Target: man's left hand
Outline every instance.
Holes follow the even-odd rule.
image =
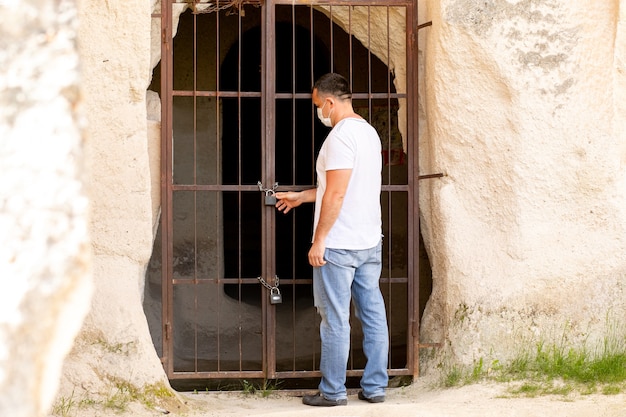
[[[325,246],[323,243],[315,243],[315,241],[312,245],[308,254],[309,264],[314,267],[320,267],[322,266],[327,262],[324,260]]]

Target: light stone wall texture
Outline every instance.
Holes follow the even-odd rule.
[[[86,148],[91,166],[89,198],[92,206],[90,222],[95,289],[90,312],[65,364],[59,398],[73,398],[76,402],[86,398],[95,400],[108,397],[120,387],[131,386],[141,392],[147,388],[169,386],[159,359],[153,346],[142,305],[145,270],[152,250],[154,225],[159,213],[159,106],[147,89],[152,77],[150,57],[152,11],[149,3],[136,0],[104,3],[90,0],[80,0],[79,5],[79,48],[82,65],[82,83],[88,140]]]
[[[422,227],[433,271],[433,293],[421,325],[421,340],[445,344],[425,363],[433,365],[446,361],[469,364],[482,358],[507,359],[536,348],[537,342],[593,349],[609,338],[623,343],[626,332],[622,320],[626,311],[626,144],[624,62],[625,46],[624,19],[625,1],[566,1],[444,0],[428,3],[426,20],[434,21],[425,36],[425,120],[421,143],[421,161],[424,171],[445,173],[445,178],[421,184]]]
[[[77,8],[73,0],[16,0],[0,2],[0,231],[0,277],[2,284],[0,295],[0,415],[18,417],[44,416],[50,410],[58,387],[62,364],[88,310],[92,290],[91,271],[91,254],[88,235],[88,201],[85,187],[84,136],[79,87],[79,57],[76,44]]]

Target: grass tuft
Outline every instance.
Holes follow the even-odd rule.
[[[559,395],[566,396],[574,392],[586,395],[597,392],[607,395],[614,395],[626,390],[626,344],[624,340],[606,340],[599,354],[584,349],[568,349],[555,345],[547,346],[540,342],[533,351],[523,352],[505,365],[496,360],[487,367],[482,357],[470,367],[451,366],[442,373],[442,385],[448,387],[464,385],[489,380],[501,382],[513,382],[510,391],[513,394],[532,397],[540,395]]]

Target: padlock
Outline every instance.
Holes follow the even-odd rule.
[[[269,190],[265,191],[265,205],[268,206],[275,206],[277,202],[276,195],[275,197],[275,192],[272,190]]]
[[[270,292],[270,303],[273,304],[278,304],[282,303],[282,294],[281,296],[280,291],[277,287],[273,287]]]

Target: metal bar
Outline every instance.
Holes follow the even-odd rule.
[[[193,304],[194,308],[193,315],[194,319],[193,328],[194,370],[198,371],[198,309],[197,272],[198,268],[197,261],[198,256],[197,225],[197,192],[193,192],[193,219],[194,247],[193,251],[194,255],[194,268],[193,275],[194,287]],[[197,15],[193,14],[193,89],[194,93],[193,98],[193,183],[197,184],[197,116],[197,95],[196,97],[197,86]]]
[[[362,99],[376,99],[399,98],[405,98],[408,96],[403,93],[363,93],[353,92],[352,97],[353,100]],[[294,94],[288,93],[277,93],[275,98],[286,99],[296,98],[301,99],[310,99],[312,94],[308,93],[298,93]]]
[[[427,27],[432,26],[432,21],[431,21],[421,24],[418,25],[417,28],[418,31],[422,29]]]
[[[262,41],[261,45],[262,51],[262,95],[266,98],[262,103],[262,131],[261,146],[265,153],[264,180],[273,183],[275,179],[274,167],[275,163],[274,147],[275,137],[275,113],[276,105],[275,101],[276,83],[275,79],[276,69],[276,57],[275,53],[276,39],[275,7],[273,0],[269,0],[264,3],[262,30]],[[275,344],[276,324],[276,309],[268,301],[267,297],[262,297],[264,324],[263,328],[265,332],[263,340],[264,348],[264,367],[266,378],[273,379],[276,371]],[[262,269],[267,281],[273,284],[276,270],[274,257],[275,235],[273,210],[269,207],[262,211],[262,221],[265,227],[262,228]]]
[[[310,147],[311,163],[311,178],[315,178],[315,147],[314,140],[316,128],[315,127],[315,118],[314,111],[312,111],[310,116],[311,120],[312,131]],[[310,33],[310,62],[313,63],[315,58],[314,53],[314,36],[315,32],[313,7],[309,7]],[[314,71],[311,71],[311,81],[310,85],[313,86],[315,82],[315,76]],[[312,109],[314,110],[316,106],[312,105]]]
[[[353,44],[352,39],[353,41],[352,26],[352,7],[348,7],[349,14],[348,21],[348,37],[349,59],[349,69],[350,91],[353,92]],[[354,94],[353,97],[354,100]]]
[[[297,146],[296,142],[297,130],[297,117],[296,94],[297,90],[296,58],[296,9],[294,4],[291,8],[291,17],[292,23],[291,27],[292,33],[292,92],[293,96],[292,101],[292,127],[291,132],[292,162],[291,183],[295,182],[297,174],[297,157],[296,152]],[[291,346],[292,358],[291,362],[292,370],[296,370],[296,284],[292,281],[291,289],[292,293],[291,318]],[[298,218],[295,214],[292,218],[291,255],[292,260],[296,259],[295,246],[296,248],[296,222]],[[291,277],[295,277],[295,262],[292,262]],[[311,60],[309,70],[313,74],[313,60]]]
[[[174,279],[173,283],[177,285],[193,285],[196,281],[199,283],[205,283],[228,284],[233,285],[241,283],[242,284],[254,284],[258,283],[258,278],[223,278],[219,277],[217,278],[197,278],[194,282],[194,279]]]
[[[237,195],[239,199],[238,210],[239,215],[238,228],[239,237],[238,244],[238,279],[237,327],[238,361],[239,371],[243,371],[243,354],[242,331],[242,316],[241,312],[242,308],[242,262],[243,258],[242,251],[242,224],[241,219],[243,203],[243,198],[240,190]],[[242,61],[243,37],[242,26],[241,5],[237,14],[238,36],[238,82],[237,86],[238,98],[238,116],[237,120],[239,133],[238,139],[239,143],[238,158],[239,158],[238,169],[238,184],[241,184],[243,176],[242,169],[243,136],[242,135],[242,101],[241,97]]]
[[[220,84],[221,80],[220,63],[221,50],[220,21],[221,13],[216,13],[215,16],[215,40],[216,44],[215,53],[215,64],[216,81],[215,88],[217,93],[215,101],[216,139],[216,155],[221,155],[221,132],[222,128],[220,114],[221,116]],[[223,208],[223,190],[215,189],[217,213],[216,219],[217,241],[217,248],[223,248],[225,243],[224,234],[224,217],[221,208]],[[216,256],[218,265],[217,271],[218,275],[213,287],[216,293],[222,288],[223,277],[225,266],[223,256]],[[218,295],[216,304],[217,304],[216,324],[217,332],[216,340],[217,346],[221,346],[221,316],[222,300]],[[216,181],[219,185],[222,181],[222,158],[218,157],[216,160]],[[219,359],[220,352],[218,347],[217,356]]]
[[[403,6],[409,6],[412,4],[412,0],[273,0],[274,5],[289,5],[293,4],[315,6],[360,6],[364,5],[369,6],[384,6],[388,5]]]
[[[368,83],[368,113],[369,121],[371,124],[373,119],[373,115],[372,108],[373,110],[372,99],[372,63],[371,40],[371,10],[370,6],[367,6],[367,47]]]
[[[329,7],[329,19],[330,23],[329,27],[330,35],[330,68],[331,72],[335,72],[334,65],[334,29],[333,10],[333,6],[332,3]]]
[[[172,228],[172,165],[171,161],[172,149],[171,141],[172,123],[172,97],[171,93],[173,68],[172,49],[171,15],[172,11],[169,0],[162,0],[162,43],[161,47],[162,57],[162,72],[161,81],[162,97],[164,97],[162,108],[161,151],[161,213],[162,243],[162,347],[165,360],[164,367],[167,375],[173,375],[173,341],[170,336],[173,319],[173,285],[170,278],[173,274],[171,259],[173,251]]]
[[[435,178],[440,178],[444,176],[444,174],[442,173],[436,173],[438,174],[434,174],[420,175],[418,176],[418,180],[428,179]]]
[[[215,57],[216,79],[216,89],[217,93],[216,98],[216,142],[218,150],[222,148],[220,140],[222,128],[221,121],[221,113],[220,108],[221,102],[219,98],[221,93],[220,88],[221,77],[220,66],[221,47],[220,24],[220,13],[216,13],[216,53]],[[221,307],[221,297],[217,296],[217,303],[216,326],[217,330],[216,341],[217,350],[216,354],[218,371],[221,365],[220,361],[221,355]],[[217,225],[217,230],[219,230],[218,242],[219,248],[223,248],[225,241],[223,237],[223,230],[224,218],[220,221],[221,210],[218,208]],[[221,158],[217,158],[217,173],[216,177],[218,183],[222,183],[221,172]],[[223,193],[220,189],[216,187],[218,203],[223,203]],[[221,278],[218,274],[218,278],[214,287],[216,293],[221,289]],[[218,262],[223,261],[222,257],[218,257]],[[217,271],[222,271],[224,266]],[[216,206],[223,207],[223,204]]]
[[[258,92],[231,91],[219,91],[201,90],[197,91],[189,90],[175,90],[172,92],[172,96],[192,97],[190,96],[207,97],[244,98],[260,98],[262,93]]]
[[[258,191],[258,185],[218,185],[200,184],[196,185],[182,184],[171,185],[174,191],[226,191],[241,192]]]
[[[387,265],[389,277],[387,284],[387,290],[389,294],[389,301],[387,307],[387,316],[389,321],[393,321],[393,301],[392,280],[391,282],[393,267],[393,215],[392,192],[387,192],[387,222],[389,229],[389,234],[387,246]],[[389,71],[390,63],[389,61],[391,53],[389,22],[389,7],[387,7],[387,94],[391,95],[391,72]],[[387,97],[387,152],[391,147],[391,97]],[[387,338],[389,341],[389,346],[392,346],[391,331],[392,327],[390,322],[387,331]],[[393,363],[393,349],[389,349],[387,363]],[[387,172],[387,183],[391,184],[391,164]]]
[[[190,279],[173,279],[172,282],[176,285],[193,285],[196,281],[199,283],[214,283],[233,284],[237,284],[240,282],[243,284],[258,284],[258,278],[220,278],[204,278]],[[294,279],[280,279],[281,284],[311,284],[313,279],[307,278],[298,278]],[[404,284],[408,282],[408,277],[395,277],[393,278],[380,278],[380,283]]]
[[[410,168],[411,173],[409,180],[409,200],[411,216],[409,229],[414,235],[409,240],[410,265],[409,269],[411,276],[408,293],[412,294],[409,305],[410,311],[408,335],[410,334],[408,354],[410,354],[409,365],[415,378],[419,376],[419,261],[419,184],[417,180],[419,169],[419,150],[418,142],[419,138],[418,111],[418,90],[413,87],[408,102],[408,114],[415,115],[410,119],[408,139]],[[418,86],[419,79],[417,59],[419,55],[417,37],[417,32],[412,29],[417,26],[418,16],[418,0],[413,0],[413,7],[408,7],[406,15],[407,37],[407,81],[411,79],[410,86]]]
[[[173,380],[180,379],[216,379],[239,378],[263,378],[265,374],[261,371],[212,371],[190,372],[178,371],[180,372],[174,372],[168,377]]]
[[[263,371],[203,371],[201,372],[176,372],[171,375],[169,379],[215,379],[264,378]],[[321,371],[282,371],[276,372],[275,379],[302,378],[321,377]],[[410,369],[406,368],[388,369],[388,374],[391,376],[410,375]],[[345,374],[349,377],[359,377],[363,375],[363,370],[348,370]],[[352,390],[356,392],[357,388]]]

